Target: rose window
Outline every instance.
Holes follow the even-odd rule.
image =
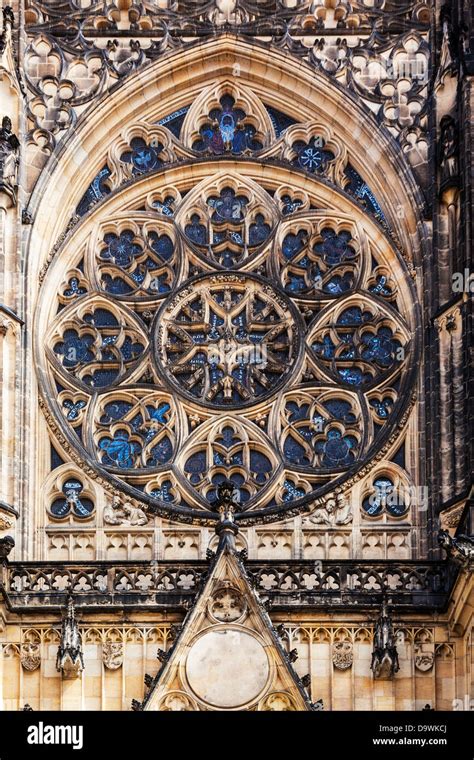
[[[306,509],[314,499],[343,484],[400,434],[399,421],[411,397],[417,314],[413,286],[405,264],[385,230],[364,210],[342,196],[337,210],[320,176],[340,159],[336,143],[328,150],[313,137],[295,139],[280,162],[278,183],[272,167],[257,162],[265,144],[255,123],[231,97],[224,96],[203,117],[183,148],[178,170],[162,168],[172,141],[164,127],[119,143],[112,168],[100,172],[101,183],[123,171],[127,184],[103,192],[101,201],[74,227],[52,259],[43,287],[58,295],[39,316],[36,343],[40,383],[52,430],[64,455],[82,459],[114,490],[120,489],[153,512],[195,521],[211,519],[218,483],[231,479],[242,507],[239,520]],[[379,480],[362,505],[368,516],[390,510],[390,483]],[[59,516],[69,510],[81,515],[90,508],[77,483],[54,507]],[[216,177],[213,160],[221,167]]]

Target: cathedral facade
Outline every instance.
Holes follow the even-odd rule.
[[[474,177],[474,13],[468,0],[261,0],[17,0],[2,8],[0,47],[0,373],[2,408],[0,424],[0,710],[268,711],[467,710],[474,706],[474,515],[471,496],[472,439],[469,412]]]

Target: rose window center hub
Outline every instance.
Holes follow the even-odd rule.
[[[215,275],[204,275],[195,279],[192,287],[186,285],[164,304],[157,317],[155,339],[158,370],[181,394],[205,404],[217,405],[229,408],[264,399],[284,385],[298,364],[301,329],[299,316],[287,298],[256,276],[234,273]]]

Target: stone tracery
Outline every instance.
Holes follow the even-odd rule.
[[[171,133],[167,120],[128,126],[108,150],[103,203],[123,193],[128,209],[95,213],[93,225],[85,219],[66,243],[71,252],[76,233],[81,241],[61,274],[56,314],[45,338],[50,378],[59,394],[60,418],[75,434],[74,441],[117,486],[126,486],[129,497],[173,511],[177,506],[198,516],[208,510],[221,480],[232,479],[246,512],[302,505],[355,472],[394,425],[409,381],[414,323],[410,290],[390,243],[374,227],[369,217],[323,207],[294,171],[303,172],[317,190],[320,175],[343,190],[348,184],[347,148],[321,123],[290,124],[277,139],[267,110],[254,95],[226,84],[203,92],[180,119],[183,126]],[[232,159],[244,153],[249,167],[275,158],[287,167],[278,186],[252,176],[252,170]],[[162,163],[180,162],[180,184],[162,180]],[[200,150],[209,165],[197,181],[193,175],[193,157]],[[131,190],[147,180],[146,201],[128,201]],[[227,169],[216,173],[211,161],[229,160]],[[308,145],[318,161],[306,166]],[[92,197],[94,182],[83,199]]]

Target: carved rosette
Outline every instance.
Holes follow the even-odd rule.
[[[211,619],[219,623],[228,622],[240,622],[245,618],[247,611],[247,603],[241,592],[227,583],[225,583],[215,591],[208,603],[208,613]]]

